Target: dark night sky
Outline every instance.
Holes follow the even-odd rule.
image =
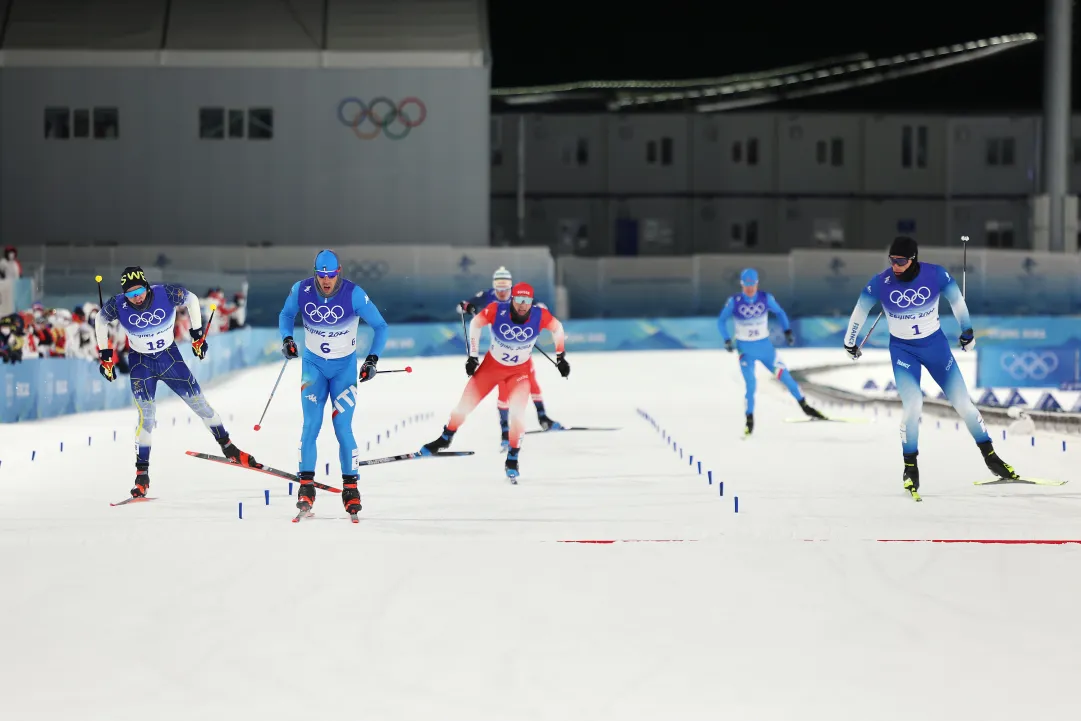
[[[715,76],[757,70],[861,51],[874,58],[1010,33],[1044,31],[1044,3],[1040,0],[1004,2],[959,0],[845,3],[816,3],[799,0],[730,0],[712,3],[663,0],[643,4],[558,0],[532,4],[511,0],[490,0],[489,13],[493,55],[493,87],[598,79],[664,79]],[[969,111],[1032,111],[1042,107],[1043,42],[957,67],[849,92],[790,102],[786,108],[893,109]],[[1080,87],[1081,71],[1074,69],[1074,86]]]

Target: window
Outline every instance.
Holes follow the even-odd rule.
[[[74,109],[72,113],[73,119],[73,125],[72,136],[75,138],[90,138],[90,113],[89,109]]]
[[[842,138],[832,138],[830,145],[830,164],[835,167],[844,166],[844,143]]]
[[[748,165],[757,165],[759,156],[758,153],[758,138],[748,138],[746,145],[746,160]]]
[[[273,108],[257,107],[255,108],[250,108],[248,112],[248,138],[252,140],[268,140],[273,138]]]
[[[995,138],[988,138],[986,142],[986,164],[990,166],[1013,166],[1015,163],[1016,140],[1012,137],[997,137]]]
[[[95,107],[93,110],[93,130],[95,139],[117,139],[119,136],[119,127],[118,110],[114,107]]]
[[[928,129],[925,125],[916,126],[904,125],[902,129],[902,141],[901,164],[903,168],[926,168],[928,152]]]
[[[589,164],[589,145],[588,138],[578,138],[577,142],[576,155],[577,164],[580,166],[585,166]]]
[[[913,155],[913,127],[905,124],[902,128],[901,159],[901,164],[903,168],[908,168],[912,167]]]
[[[673,150],[674,144],[672,138],[668,137],[662,137],[659,142],[652,140],[646,142],[646,160],[647,164],[659,164],[667,166],[671,165],[673,161]]]
[[[818,164],[825,164],[827,161],[827,157],[828,149],[826,141],[820,139],[816,144],[816,160]]]
[[[1081,164],[1081,138],[1074,137],[1072,143],[1072,162],[1075,164]]]
[[[1000,159],[999,138],[988,138],[986,142],[985,157],[986,164],[990,166],[996,166],[1000,164]]]
[[[490,162],[492,167],[500,167],[503,163],[502,136],[502,128],[503,118],[499,117],[492,117],[490,120]]]
[[[844,246],[845,237],[843,224],[840,220],[827,218],[823,219],[814,219],[812,228],[813,238],[816,246],[830,248],[839,248]]]
[[[928,129],[926,125],[917,126],[916,161],[917,168],[926,168],[928,157]]]
[[[646,160],[647,164],[656,164],[657,160],[657,146],[656,142],[651,140],[646,142]]]
[[[733,247],[737,245],[742,246],[743,244],[743,226],[739,223],[733,223],[731,226],[730,233]]]
[[[69,139],[71,134],[70,117],[69,108],[65,107],[46,107],[44,113],[44,137],[47,139]]]
[[[1013,166],[1015,163],[1015,139],[1012,137],[1002,138],[1001,144],[1002,146],[1002,165],[1007,166]]]
[[[661,141],[661,164],[667,166],[673,165],[673,140],[669,137],[664,137]]]
[[[245,136],[245,114],[243,110],[239,109],[230,109],[228,112],[228,137],[232,139],[243,139]]]
[[[731,154],[732,163],[741,163],[743,158],[743,145],[741,141],[736,141],[732,143]]]
[[[757,220],[751,220],[744,223],[732,223],[730,230],[730,240],[729,247],[734,248],[752,248],[757,247],[758,241],[758,225]]]
[[[225,117],[225,110],[222,108],[200,108],[199,113],[199,139],[224,139]]]
[[[990,220],[985,223],[986,243],[988,248],[1014,248],[1014,232],[1013,223],[1009,221],[1002,221]]]
[[[747,222],[745,230],[745,245],[749,248],[753,248],[757,246],[758,240],[758,225],[756,220],[752,220]]]

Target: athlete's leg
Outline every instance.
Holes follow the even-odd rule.
[[[217,441],[228,439],[228,435],[219,416],[209,404],[191,370],[185,362],[178,348],[174,345],[157,358],[160,365],[159,379],[163,382],[186,403],[191,410],[201,419]]]
[[[509,427],[509,414],[507,402],[506,389],[501,383],[498,387],[497,408],[500,420],[500,424],[502,440],[506,441],[508,439]]]
[[[138,413],[138,422],[135,434],[137,455],[136,468],[144,471],[148,468],[152,446],[152,433],[156,426],[155,397],[158,378],[157,373],[157,365],[154,358],[131,353],[130,386]]]
[[[739,352],[739,359],[740,369],[744,379],[745,385],[745,413],[753,416],[755,405],[756,380],[755,375],[755,358],[753,354],[753,349],[746,349],[742,343]]]
[[[339,446],[339,457],[342,476],[356,476],[359,467],[357,449],[352,427],[357,395],[357,370],[356,357],[350,354],[345,360],[329,380],[329,396],[333,407],[332,423]],[[336,359],[335,366],[339,365]]]
[[[318,364],[305,358],[302,362],[302,378],[300,390],[303,419],[299,453],[299,473],[314,473],[317,461],[317,440],[323,420],[325,403],[329,393],[329,383]]]
[[[927,368],[931,376],[943,391],[947,399],[959,414],[977,444],[990,442],[990,438],[980,412],[971,399],[965,382],[950,348],[948,341],[943,334],[940,341],[921,349],[920,359]]]
[[[451,413],[447,428],[450,432],[455,432],[464,422],[467,417],[498,383],[506,369],[488,355],[467,383],[459,402]]]
[[[919,424],[922,413],[923,397],[920,383],[922,371],[920,359],[911,348],[897,342],[890,342],[890,351],[896,385],[902,404],[902,416],[900,431],[903,454],[907,456],[915,455],[918,451]]]
[[[797,383],[791,375],[783,362],[779,360],[776,353],[776,349],[770,344],[768,349],[763,349],[759,358],[760,362],[786,387],[794,398],[798,401],[803,401],[803,395]]]

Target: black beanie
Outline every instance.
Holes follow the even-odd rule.
[[[918,247],[916,242],[913,238],[906,236],[897,236],[892,242],[888,252],[889,256],[899,256],[916,260],[918,256]]]
[[[124,292],[140,286],[149,289],[150,285],[145,276],[143,269],[138,266],[131,266],[124,269],[121,280],[122,287]]]

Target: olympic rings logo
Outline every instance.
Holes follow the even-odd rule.
[[[752,305],[738,305],[738,313],[745,318],[750,318],[758,316],[765,312],[766,308],[764,303],[756,303]]]
[[[307,316],[314,322],[324,323],[329,322],[333,323],[341,320],[344,316],[344,310],[341,305],[329,306],[316,305],[314,302],[310,302],[305,305],[304,310]]]
[[[423,124],[427,116],[426,105],[417,97],[406,97],[396,104],[387,97],[380,96],[367,103],[356,97],[348,97],[341,100],[337,108],[337,118],[341,124],[351,128],[354,134],[362,140],[370,140],[378,137],[381,133],[391,140],[399,140],[409,135],[412,129]]]
[[[924,305],[931,298],[931,293],[928,287],[923,286],[917,289],[895,290],[891,292],[889,297],[891,302],[898,308],[917,307]]]
[[[1027,378],[1038,380],[1043,380],[1058,368],[1059,362],[1057,355],[1051,352],[1044,352],[1028,351],[1018,354],[1005,354],[1000,361],[1001,367],[1015,379],[1019,380]]]
[[[387,274],[389,267],[387,263],[383,261],[363,261],[358,263],[350,263],[347,269],[350,276],[361,279],[374,281],[382,278]]]
[[[530,327],[515,326],[505,323],[500,326],[499,331],[502,336],[506,339],[524,342],[530,339],[534,335],[534,330]]]
[[[137,328],[141,329],[153,325],[159,324],[165,320],[166,314],[164,310],[159,308],[152,311],[148,311],[138,314],[133,314],[129,315],[128,321]]]

